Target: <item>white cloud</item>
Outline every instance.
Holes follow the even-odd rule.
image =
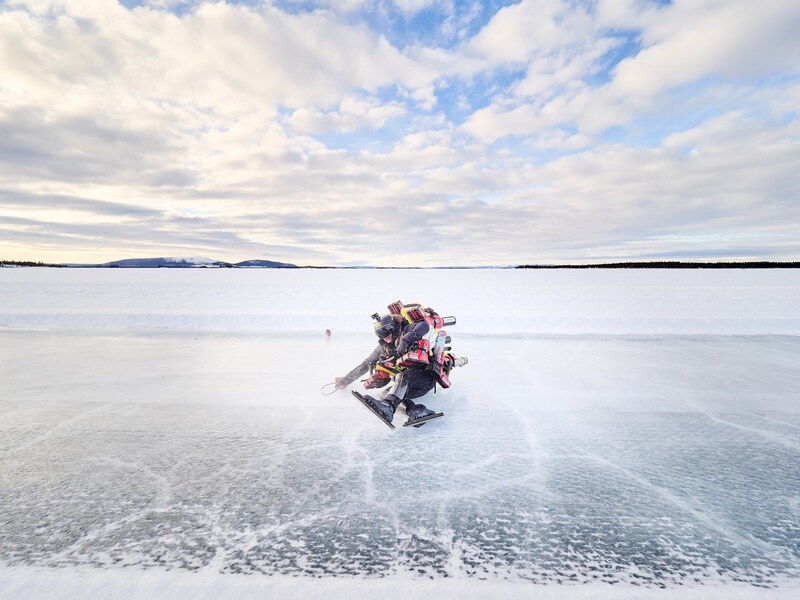
[[[140,187],[155,186],[165,194],[164,182],[190,181],[205,193],[223,184],[245,185],[255,168],[261,174],[293,165],[302,167],[320,144],[310,138],[287,135],[278,121],[277,105],[297,106],[292,121],[301,129],[351,131],[359,127],[378,128],[406,110],[399,101],[380,103],[344,93],[389,84],[409,85],[410,92],[429,102],[435,72],[410,60],[362,25],[350,26],[322,14],[289,15],[268,6],[259,12],[223,4],[200,5],[195,12],[181,17],[147,9],[127,10],[114,3],[63,2],[42,7],[60,14],[59,19],[41,19],[29,11],[10,10],[0,14],[0,46],[6,59],[0,63],[0,129],[4,134],[0,143],[0,176],[8,184],[43,186],[48,171],[68,185],[93,179]],[[115,193],[148,195],[119,188]],[[320,107],[338,105],[336,112]]]
[[[406,135],[397,142],[390,152],[382,155],[373,155],[368,158],[380,172],[405,172],[413,175],[414,183],[418,185],[420,181],[426,180],[430,171],[442,168],[451,169],[463,163],[473,161],[479,158],[480,154],[475,152],[474,148],[464,145],[454,138],[450,131],[421,131]]]
[[[511,89],[515,96],[523,98],[547,98],[572,90],[584,87],[582,80],[589,75],[600,70],[599,61],[616,43],[609,39],[597,39],[583,47],[566,49],[556,53],[536,57],[529,62],[525,78],[515,83]]]
[[[169,13],[144,9],[130,11],[112,2],[88,3],[66,1],[58,5],[62,16],[53,22],[19,10],[2,13],[2,45],[9,49],[9,60],[2,65],[5,80],[30,97],[53,100],[81,84],[140,95],[213,108],[218,113],[240,114],[257,104],[299,106],[332,104],[353,87],[371,90],[395,84],[411,88],[430,85],[437,73],[405,57],[385,40],[362,25],[348,25],[320,12],[289,15],[268,6],[258,11],[222,3],[199,5],[195,11],[179,18]]]
[[[353,132],[361,128],[374,129],[381,129],[388,120],[402,116],[407,112],[405,107],[399,102],[391,102],[383,105],[374,99],[358,98],[348,96],[341,101],[337,111],[324,111],[314,108],[301,108],[296,110],[288,120],[289,125],[296,131],[303,133],[324,133],[329,132],[344,133]]]
[[[573,5],[563,0],[524,0],[516,4],[502,8],[476,36],[464,44],[463,50],[464,54],[481,56],[496,64],[501,63],[526,63],[534,57],[576,44],[582,44],[593,37],[594,27],[590,14],[580,5]]]
[[[575,124],[590,135],[615,125],[623,125],[660,106],[658,96],[676,88],[711,78],[731,79],[760,77],[783,72],[799,73],[795,57],[800,55],[800,4],[791,0],[780,0],[763,5],[741,0],[678,1],[661,9],[622,0],[599,2],[593,15],[570,9],[569,4],[558,0],[530,1],[502,10],[473,41],[471,48],[481,48],[487,56],[505,60],[529,61],[527,77],[515,85],[514,91],[521,96],[515,104],[505,97],[478,112],[466,123],[465,130],[486,142],[511,134],[510,121],[518,121],[517,134],[535,133],[543,124]],[[585,84],[585,78],[598,68],[600,59],[616,42],[608,36],[608,27],[636,29],[645,47],[638,53],[623,60],[613,69],[609,83],[598,87]],[[525,37],[526,26],[544,31],[545,35]],[[550,30],[565,31],[563,39],[546,35]],[[571,15],[571,22],[560,23],[566,13]],[[549,96],[554,97],[548,104],[540,101]],[[624,16],[631,9],[629,20],[625,23]],[[539,102],[531,102],[526,98],[540,98]]]
[[[585,79],[602,69],[601,58],[622,41],[608,35],[587,7],[562,0],[524,0],[498,12],[482,30],[461,49],[469,56],[477,55],[502,68],[514,65],[525,70],[525,76],[513,84],[506,94],[499,94],[490,105],[477,111],[465,123],[464,130],[487,143],[509,135],[526,135],[536,133],[543,127],[557,125],[572,118],[569,103],[586,89]]]
[[[440,2],[440,0],[391,0],[394,5],[403,13],[407,15],[413,15],[421,11],[429,8]]]
[[[777,0],[763,5],[745,1],[728,1],[722,2],[676,2],[672,8],[664,11],[642,33],[643,41],[652,43],[635,56],[624,60],[616,67],[611,87],[618,94],[652,95],[673,87],[695,81],[706,76],[743,77],[766,74],[784,69],[799,70],[796,56],[800,55],[800,38],[796,35],[800,27],[800,4],[791,0]]]
[[[645,0],[597,0],[595,11],[597,24],[601,27],[615,29],[641,29],[647,21],[653,18],[654,14],[658,14],[658,6],[650,3]]]
[[[582,134],[569,134],[559,130],[548,130],[545,134],[531,138],[527,144],[534,148],[545,149],[568,150],[575,150],[584,149],[590,146],[595,140],[589,136]]]
[[[494,104],[473,113],[462,128],[466,132],[483,142],[490,143],[502,138],[513,135],[529,135],[545,127],[545,122],[538,107],[534,105],[524,105],[509,109]]]
[[[394,8],[407,17],[410,17],[421,11],[443,4],[448,5],[451,0],[318,0],[319,4],[329,7],[331,10],[349,13],[367,9],[379,9]],[[304,0],[293,0],[299,4],[305,4]]]
[[[441,27],[440,34],[447,39],[455,39],[461,41],[468,37],[468,29],[473,22],[483,13],[483,5],[478,1],[473,1],[468,4],[462,1],[458,3],[457,8],[455,6],[450,10]]]

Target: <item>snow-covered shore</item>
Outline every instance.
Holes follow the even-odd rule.
[[[214,331],[267,331],[318,332],[320,327],[357,333],[369,328],[369,314],[383,310],[392,299],[427,302],[439,311],[459,317],[458,332],[468,334],[800,334],[800,270],[561,270],[200,270],[20,269],[0,272],[0,329],[184,329]]]

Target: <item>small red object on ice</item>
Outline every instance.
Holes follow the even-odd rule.
[[[331,331],[330,329],[326,329],[325,331],[325,335],[328,337],[332,336],[331,335]]]

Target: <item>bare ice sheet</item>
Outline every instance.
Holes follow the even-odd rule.
[[[672,588],[710,583],[770,587],[797,585],[800,570],[800,338],[794,336],[575,336],[460,336],[459,347],[471,363],[453,374],[454,387],[424,400],[447,416],[420,429],[389,431],[347,393],[321,397],[319,387],[358,362],[372,348],[372,336],[263,333],[0,331],[0,561],[13,567],[121,567],[223,573],[379,578],[390,576],[554,583],[585,582]]]

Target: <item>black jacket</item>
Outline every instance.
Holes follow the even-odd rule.
[[[390,342],[380,340],[378,346],[357,366],[343,378],[342,385],[348,385],[367,372],[379,361],[395,359],[400,357],[407,353],[412,346],[429,333],[431,327],[424,321],[419,321],[404,325],[399,336]]]

